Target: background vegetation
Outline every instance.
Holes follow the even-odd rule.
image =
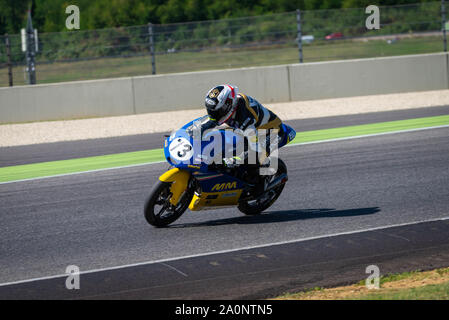
[[[31,6],[35,27],[41,32],[50,32],[65,31],[65,8],[71,4],[79,5],[81,15],[81,30],[141,25],[149,23],[161,24],[242,17],[292,11],[298,8],[304,10],[350,8],[361,8],[373,4],[385,6],[400,5],[421,2],[428,2],[428,0],[317,0],[94,0],[0,0],[0,34],[9,33],[19,33],[21,28],[25,25],[27,8]]]
[[[315,37],[313,43],[303,43],[304,62],[437,52],[442,51],[443,47],[441,28],[441,1],[423,1],[413,4],[417,0],[223,0],[0,0],[0,86],[7,85],[7,60],[4,31],[9,33],[14,80],[15,84],[26,84],[25,54],[21,51],[21,39],[19,30],[25,26],[27,8],[31,7],[34,27],[39,30],[39,50],[36,56],[38,83],[152,74],[149,40],[152,34],[155,46],[157,73],[178,72],[293,63],[298,62],[296,8],[301,8],[302,34]],[[367,30],[365,24],[365,6],[374,3],[381,5],[381,30]],[[81,30],[70,31],[65,28],[65,8],[70,4],[77,4],[80,8]],[[345,38],[336,40],[325,40],[325,36],[333,32],[342,32]],[[148,21],[154,23],[150,32]]]

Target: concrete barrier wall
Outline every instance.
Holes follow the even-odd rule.
[[[0,123],[22,122],[48,120],[71,119],[90,117],[110,116],[131,114],[134,112],[133,107],[133,95],[131,78],[125,78],[121,79],[109,79],[105,80],[72,82],[60,84],[39,85],[14,87],[10,88],[0,88]]]
[[[133,82],[135,98],[135,109],[136,113],[142,113],[199,108],[204,107],[204,98],[209,89],[215,85],[225,83],[231,83],[237,86],[249,94],[254,95],[258,100],[266,102],[285,102],[289,101],[289,94],[288,73],[287,66],[272,66],[274,67],[253,68],[176,74],[138,77],[133,78]]]
[[[378,94],[445,89],[449,89],[448,72],[448,55],[444,53],[434,54],[312,63],[277,66],[199,72],[75,82],[7,88],[0,88],[0,123],[6,123],[124,115],[198,108],[203,107],[205,93],[215,84],[230,83],[237,85],[244,92],[255,97],[262,103],[295,101]]]
[[[311,63],[293,65],[289,66],[291,101],[358,96],[431,90],[448,89],[448,79],[447,54],[440,54],[416,55],[393,57]]]

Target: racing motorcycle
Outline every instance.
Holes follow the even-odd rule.
[[[288,179],[286,165],[282,160],[277,158],[277,169],[272,175],[262,175],[250,173],[246,164],[229,168],[225,166],[205,163],[204,158],[204,150],[217,141],[217,131],[222,140],[221,144],[223,155],[227,148],[234,148],[234,142],[238,143],[245,137],[230,130],[216,128],[213,140],[206,136],[198,143],[193,142],[194,132],[207,120],[207,116],[191,121],[169,136],[165,136],[164,153],[167,162],[171,165],[168,171],[161,175],[152,190],[145,204],[144,213],[147,222],[156,227],[164,227],[176,221],[188,208],[192,211],[229,207],[236,207],[243,213],[247,215],[254,215],[259,214],[271,206],[281,194]],[[278,144],[279,148],[287,144],[295,138],[297,132],[289,126],[283,123],[284,137]]]

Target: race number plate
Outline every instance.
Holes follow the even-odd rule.
[[[169,151],[172,158],[178,161],[186,161],[190,159],[193,155],[193,148],[190,142],[186,139],[182,137],[178,138],[177,138],[171,143]]]

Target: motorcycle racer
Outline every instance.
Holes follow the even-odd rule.
[[[256,133],[261,129],[273,129],[278,130],[278,142],[283,140],[285,133],[282,127],[282,121],[276,114],[262,105],[254,98],[238,92],[238,87],[228,84],[223,84],[210,89],[205,98],[205,104],[209,118],[210,119],[201,126],[202,131],[216,127],[225,124],[241,132],[249,129]],[[241,163],[247,157],[247,151],[245,153],[236,157],[223,159],[224,164],[229,167],[235,166],[238,159]],[[249,144],[254,148],[254,144],[257,143],[257,134],[254,138],[249,140]],[[269,154],[267,153],[259,159],[259,163],[263,162]],[[260,141],[261,145],[265,147],[266,141]]]

